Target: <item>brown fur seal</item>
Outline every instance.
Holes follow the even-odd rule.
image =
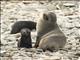
[[[41,38],[38,48],[43,49],[43,51],[47,50],[51,51],[56,50],[58,50],[64,47],[66,43],[66,37],[65,37],[63,33],[62,35],[62,33],[59,29],[55,29],[55,30],[48,33],[41,37]]]
[[[50,12],[51,13],[43,13],[40,18],[41,18],[41,19],[37,21],[36,29],[37,31],[37,37],[36,42],[34,47],[38,48],[36,47],[38,47],[41,36],[42,36],[55,28],[56,28],[55,24],[56,20],[56,15],[54,13]]]
[[[56,14],[55,14],[52,12],[46,12],[48,13],[43,13],[42,19],[39,20],[37,24],[37,38],[35,46],[37,49],[37,47],[42,49],[45,50],[51,50],[52,52],[53,49],[57,49],[64,46],[66,42],[66,37],[65,36],[61,31],[58,26],[56,22],[57,20]]]

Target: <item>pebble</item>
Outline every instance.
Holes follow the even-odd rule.
[[[76,45],[76,43],[80,42],[78,41],[74,38],[75,36],[78,37],[80,36],[80,22],[79,13],[80,7],[78,8],[77,13],[73,7],[77,8],[75,7],[77,6],[73,3],[66,3],[62,4],[66,7],[69,7],[69,9],[64,8],[61,10],[60,10],[61,8],[62,7],[57,4],[62,2],[55,1],[55,4],[54,2],[49,4],[48,3],[40,4],[38,2],[36,3],[37,2],[30,3],[30,2],[28,3],[24,1],[23,2],[19,1],[13,2],[7,2],[3,1],[2,3],[1,1],[1,21],[2,19],[1,24],[2,24],[1,27],[1,43],[3,44],[2,48],[5,50],[2,50],[0,54],[2,54],[4,56],[10,56],[8,59],[7,57],[5,58],[6,57],[2,58],[0,56],[1,60],[70,60],[69,57],[73,59],[73,60],[78,59],[76,60],[80,60],[80,57],[76,58],[73,57],[75,51],[76,51],[78,52],[80,50],[80,46],[79,46],[80,44]],[[60,28],[64,33],[67,36],[65,37],[69,37],[69,40],[67,39],[68,40],[67,45],[68,43],[67,48],[70,48],[66,51],[68,52],[63,52],[57,51],[59,52],[53,52],[53,53],[46,51],[48,52],[43,52],[42,50],[38,50],[38,52],[34,53],[36,52],[29,52],[22,50],[18,50],[17,46],[16,45],[17,41],[16,43],[16,38],[21,37],[18,35],[19,36],[15,35],[8,34],[10,33],[10,29],[12,28],[10,28],[14,22],[18,21],[22,21],[26,20],[24,21],[30,20],[30,21],[34,20],[36,23],[39,18],[39,13],[43,12],[45,11],[51,11],[55,12],[58,17],[56,18],[58,18],[58,22],[57,23],[59,24]],[[32,42],[35,42],[36,38],[35,38],[37,34],[36,34],[35,30],[33,33],[32,31]],[[71,52],[68,51],[74,51],[74,52],[69,53]],[[58,9],[58,10],[56,9],[57,7]],[[80,5],[80,3],[78,4]]]

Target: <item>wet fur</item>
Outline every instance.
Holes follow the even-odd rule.
[[[30,21],[19,21],[15,22],[12,26],[12,29],[10,33],[13,34],[14,34],[18,33],[22,30],[20,29],[27,28],[31,30],[36,29],[36,22]]]
[[[21,38],[18,42],[18,47],[21,48],[32,48],[32,45],[31,34],[30,30],[26,28],[25,28],[21,30]]]

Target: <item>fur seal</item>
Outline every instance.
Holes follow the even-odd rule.
[[[55,13],[51,12],[45,12],[47,13],[43,13],[42,17],[37,23],[37,39],[34,47],[38,48],[36,47],[43,49],[44,51],[47,50],[53,51],[54,49],[58,50],[58,49],[63,47],[64,46],[66,42],[66,38],[62,31],[60,30],[59,25],[58,27],[56,20],[57,22],[57,18]]]
[[[36,47],[37,48],[39,44],[40,39],[42,36],[50,31],[55,29],[56,27],[55,23],[56,21],[56,15],[54,13],[50,12],[51,13],[43,13],[40,18],[37,22],[36,28],[37,32],[37,37],[36,42],[34,47]]]
[[[26,28],[23,29],[22,28],[20,34],[21,32],[21,38],[18,42],[18,47],[27,48],[32,48],[32,42],[31,37],[31,33],[30,29]]]
[[[19,21],[15,22],[12,26],[12,29],[10,33],[13,34],[14,34],[18,33],[22,30],[20,29],[27,28],[31,30],[36,29],[36,22],[30,21]]]

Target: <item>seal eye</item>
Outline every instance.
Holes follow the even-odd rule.
[[[29,34],[29,31],[27,31],[26,34]]]
[[[49,20],[47,14],[43,14],[43,19],[47,21]]]

